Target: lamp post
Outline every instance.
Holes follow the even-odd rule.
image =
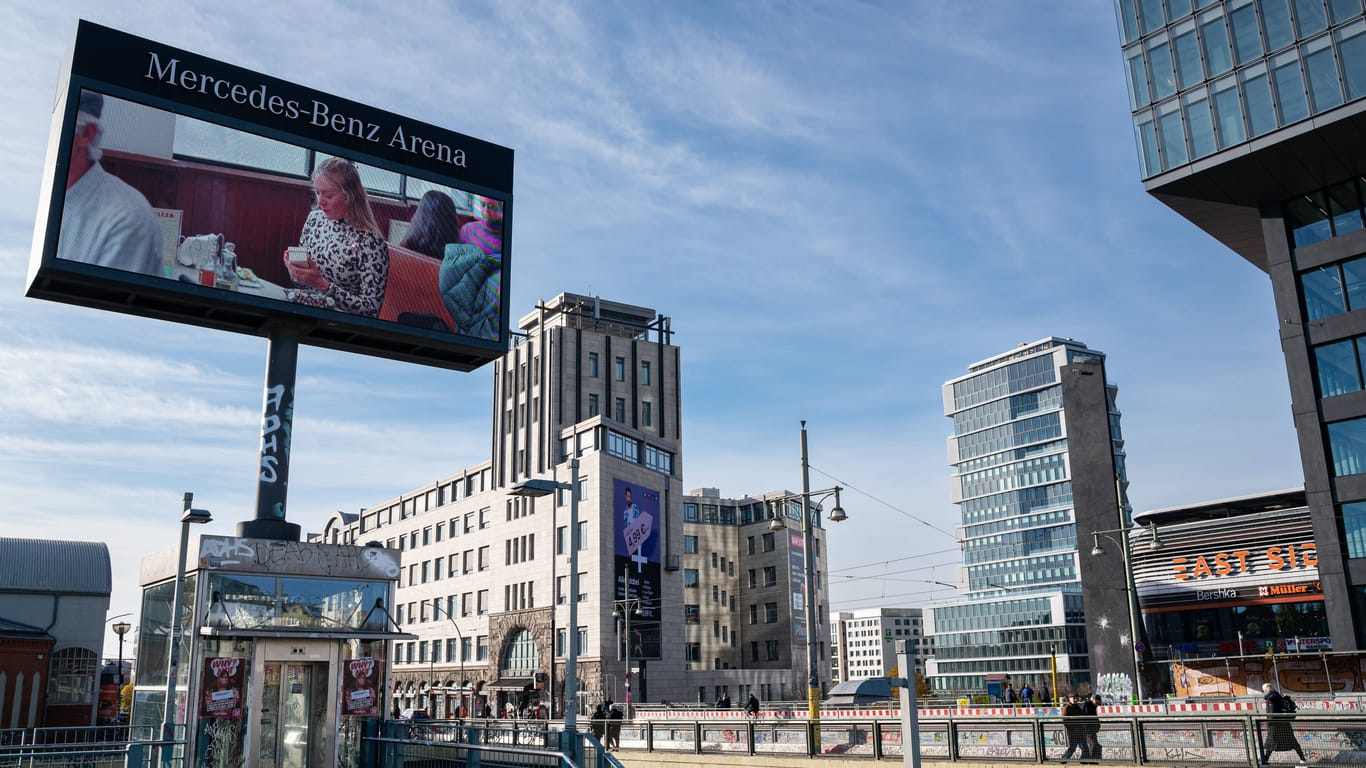
[[[127,622],[121,621],[112,625],[111,629],[119,637],[118,656],[118,676],[117,678],[120,695],[124,684],[122,663],[123,665],[123,647],[125,635],[130,631],[131,625]]]
[[[576,732],[577,700],[577,661],[578,653],[577,605],[579,592],[578,575],[578,514],[579,498],[578,481],[579,461],[576,456],[569,459],[570,483],[564,483],[542,479],[528,479],[513,486],[509,492],[513,495],[536,497],[549,495],[558,490],[570,490],[571,496],[569,526],[570,559],[569,570],[568,646],[566,650],[564,694],[565,698],[564,729],[566,733]]]
[[[632,716],[632,673],[630,659],[631,646],[630,619],[632,615],[641,616],[642,598],[630,598],[629,573],[629,567],[623,569],[623,589],[624,599],[614,601],[613,620],[619,619],[623,621],[624,645],[625,649],[624,658],[626,672],[625,701],[625,718],[629,720]]]
[[[451,623],[456,633],[459,644],[460,688],[459,709],[463,712],[465,705],[465,690],[467,683],[465,675],[465,670],[463,649],[463,635],[458,625],[448,609],[442,607],[438,601],[433,601],[434,612],[438,611],[444,614]]]
[[[1119,528],[1093,531],[1093,548],[1090,553],[1094,557],[1104,556],[1105,552],[1100,543],[1100,538],[1104,537],[1120,548],[1127,596],[1130,630],[1130,646],[1132,653],[1135,675],[1135,691],[1141,704],[1145,699],[1143,687],[1142,656],[1140,649],[1140,627],[1139,608],[1134,581],[1132,555],[1129,534],[1134,528]],[[1160,549],[1161,545],[1155,525],[1150,524],[1146,527],[1151,537],[1148,545],[1151,552]],[[1108,534],[1119,534],[1118,539]]]
[[[817,618],[815,601],[814,554],[812,548],[812,522],[811,507],[813,494],[823,499],[831,495],[835,497],[835,505],[827,518],[834,523],[848,518],[839,503],[839,494],[842,489],[838,486],[813,492],[810,487],[806,421],[802,419],[800,444],[801,452],[802,490],[800,496],[783,496],[773,500],[782,502],[800,497],[802,508],[802,526],[804,567],[803,582],[806,594],[805,609],[807,627],[806,634],[808,678],[808,717],[813,726],[813,745],[818,751],[820,746],[820,682],[816,640]],[[778,531],[786,528],[781,515],[774,515],[769,526],[770,530]]]
[[[161,759],[164,764],[172,763],[174,748],[169,742],[174,741],[174,714],[175,692],[180,661],[180,640],[183,635],[183,627],[181,623],[185,577],[185,563],[188,551],[189,528],[190,524],[206,524],[212,521],[210,511],[192,508],[193,493],[187,491],[183,497],[183,509],[181,519],[181,533],[177,561],[177,574],[175,579],[170,630],[168,638],[168,656],[167,689],[165,697],[162,736],[163,743]]]

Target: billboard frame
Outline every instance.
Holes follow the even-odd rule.
[[[289,327],[303,344],[462,371],[470,371],[505,353],[509,338],[513,150],[224,62],[81,20],[55,100],[26,287],[26,296],[257,336],[269,336],[280,327]],[[503,245],[496,341],[243,294],[56,257],[65,200],[64,180],[71,161],[71,136],[83,87],[133,103],[282,142],[311,152],[335,155],[362,164],[501,201],[503,206]],[[291,119],[285,106],[291,103],[310,107]]]

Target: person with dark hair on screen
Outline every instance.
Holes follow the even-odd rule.
[[[422,196],[410,221],[409,227],[401,242],[401,246],[438,260],[443,258],[447,244],[460,242],[460,225],[454,201],[448,194],[437,190],[430,190]]]
[[[293,291],[288,295],[295,302],[328,308],[363,316],[376,317],[383,301],[388,271],[388,249],[377,224],[358,171],[350,161],[333,157],[319,164],[312,177],[317,206],[308,214],[299,242],[307,252],[303,260],[296,260],[288,250],[283,258],[291,280],[302,289]]]
[[[105,170],[100,163],[104,131],[101,122],[105,97],[92,91],[82,91],[79,100],[66,181],[66,191],[57,257],[127,271],[163,276],[162,262],[163,232],[147,199],[135,188]]]

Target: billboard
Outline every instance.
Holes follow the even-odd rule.
[[[29,296],[250,334],[263,334],[274,324],[290,324],[303,343],[462,370],[475,368],[506,350],[513,154],[510,149],[84,21],[79,25],[67,77],[56,100],[28,279]]]
[[[639,601],[630,605],[639,609],[639,615],[632,617],[630,627],[631,658],[660,658],[661,566],[661,549],[662,523],[659,491],[615,478],[613,489],[615,599]]]

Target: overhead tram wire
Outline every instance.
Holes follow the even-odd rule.
[[[860,565],[850,566],[836,570],[828,571],[832,574],[839,573],[877,566],[883,566],[904,561],[922,559],[929,556],[962,551],[956,547],[949,549],[938,550],[890,560],[876,561]],[[955,561],[948,563],[932,564],[902,571],[907,572],[918,570],[930,569],[943,566],[955,566],[962,565],[961,561]],[[866,578],[874,578],[870,576]]]
[[[832,480],[843,489],[855,491],[870,499],[937,532],[957,540],[953,534],[880,498],[873,495],[813,466],[808,463],[808,469]]]

